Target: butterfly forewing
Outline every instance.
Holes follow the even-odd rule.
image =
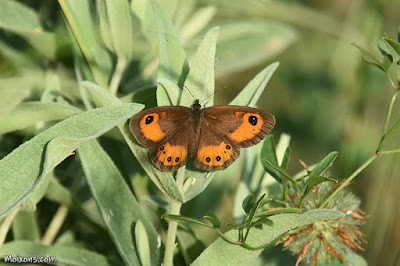
[[[252,146],[260,142],[271,131],[275,124],[275,117],[271,114],[255,108],[239,106],[214,106],[203,109],[203,114],[202,119],[205,121],[213,121],[214,124],[218,124],[221,131],[223,131],[227,138],[233,142],[236,145],[242,148]]]
[[[184,107],[156,107],[140,112],[131,119],[130,128],[137,141],[144,146],[150,147],[150,156],[153,163],[160,169],[164,171],[172,171],[177,169],[186,163],[188,150],[189,141],[193,133],[191,109]]]

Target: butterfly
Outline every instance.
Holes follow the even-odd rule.
[[[273,115],[258,109],[249,107],[224,105],[202,108],[198,99],[191,108],[179,106],[167,106],[151,108],[140,112],[132,117],[130,124],[131,131],[139,144],[150,148],[150,158],[154,165],[162,171],[173,171],[186,164],[189,154],[193,161],[195,167],[209,171],[224,170],[238,158],[241,148],[250,147],[260,142],[271,131],[275,124],[275,119]]]

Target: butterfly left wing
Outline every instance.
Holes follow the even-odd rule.
[[[202,114],[199,131],[197,138],[197,149],[195,153],[190,155],[194,158],[194,165],[199,168],[212,171],[225,169],[236,160],[239,155],[241,148],[252,146],[260,142],[271,131],[275,124],[275,120],[274,116],[261,110],[254,108],[239,106],[213,106],[202,110]]]

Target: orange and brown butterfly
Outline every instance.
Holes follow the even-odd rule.
[[[195,167],[209,171],[224,170],[238,158],[241,148],[252,146],[260,142],[271,131],[275,124],[274,115],[255,108],[225,105],[202,108],[197,99],[191,108],[179,106],[168,106],[151,108],[140,112],[133,117],[130,122],[130,128],[137,141],[142,145],[150,148],[150,157],[154,165],[163,171],[173,171],[186,164],[189,154],[193,161]]]

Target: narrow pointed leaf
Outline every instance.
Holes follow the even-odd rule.
[[[279,65],[279,63],[275,62],[267,67],[259,73],[256,77],[252,79],[246,87],[237,95],[233,101],[231,101],[230,105],[235,105],[255,107],[257,102],[264,90],[269,80]]]
[[[159,253],[157,247],[157,233],[149,221],[142,213],[140,207],[116,166],[108,155],[101,147],[95,139],[81,146],[78,150],[86,178],[109,231],[120,253],[126,264],[131,265],[135,265],[139,264],[139,259],[136,254],[135,243],[132,233],[132,226],[141,220],[148,236],[148,245],[150,246],[152,261],[151,265],[157,265]]]
[[[312,169],[309,175],[309,178],[314,177],[320,175],[327,169],[331,166],[333,162],[336,158],[338,156],[338,152],[335,151],[330,153],[327,156]]]
[[[203,100],[207,97],[209,97],[203,107],[213,105],[213,96],[211,96],[215,89],[214,68],[217,41],[219,32],[219,27],[211,28],[204,37],[191,61],[190,71],[185,80],[185,86],[189,89],[196,99]],[[180,105],[191,107],[194,101],[193,97],[187,90],[183,90],[180,102]]]

